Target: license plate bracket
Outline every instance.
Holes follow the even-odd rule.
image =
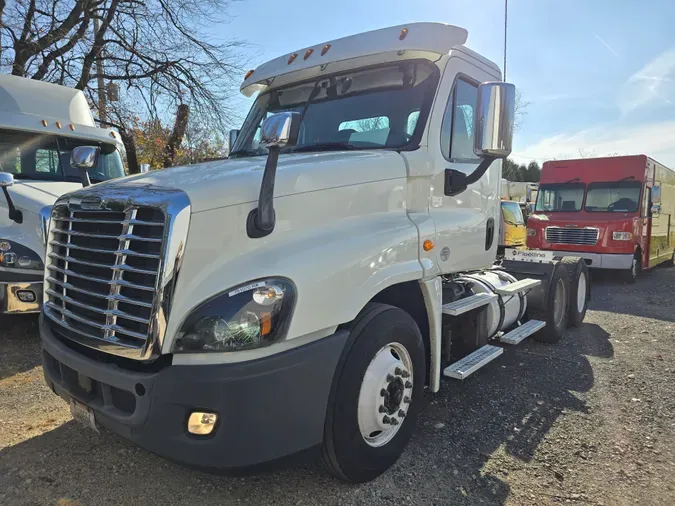
[[[70,400],[70,411],[73,419],[85,426],[97,432],[98,430],[93,410],[84,404],[72,398]]]

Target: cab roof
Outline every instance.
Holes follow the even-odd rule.
[[[331,70],[339,71],[345,68],[398,60],[425,57],[430,58],[448,54],[453,47],[462,45],[467,41],[468,31],[456,26],[439,23],[421,22],[384,28],[345,37],[301,49],[266,62],[247,74],[241,86],[241,91],[245,96],[250,96],[259,91],[316,75],[331,64]],[[353,64],[335,65],[348,61]]]
[[[121,145],[118,136],[114,138],[112,130],[96,127],[87,101],[82,91],[50,83],[9,75],[0,75],[0,129],[7,129],[48,134],[83,139],[94,140],[111,144]]]

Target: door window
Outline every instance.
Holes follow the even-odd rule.
[[[441,144],[444,157],[449,160],[461,161],[468,160],[474,161],[478,158],[473,151],[474,141],[474,117],[478,96],[478,86],[462,78],[458,78],[447,106],[443,120],[441,131]]]

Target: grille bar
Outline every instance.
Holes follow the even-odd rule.
[[[105,254],[114,254],[120,256],[126,256],[128,255],[144,258],[160,259],[160,256],[155,254],[148,254],[135,251],[129,249],[119,250],[102,249],[92,248],[71,244],[69,235],[69,242],[65,243],[55,240],[50,241],[50,245],[94,253]],[[128,241],[128,239],[120,239],[124,241]]]
[[[154,287],[147,286],[131,283],[122,279],[114,279],[108,280],[92,276],[81,274],[68,269],[61,269],[53,265],[48,265],[47,269],[64,274],[64,276],[70,276],[95,282],[114,286],[119,285],[124,287],[153,292],[156,291]],[[111,271],[115,267],[121,267],[119,266],[111,266]]]
[[[156,271],[146,269],[142,269],[130,266],[126,264],[116,265],[103,264],[89,261],[86,261],[72,257],[66,257],[50,252],[49,257],[69,262],[70,263],[75,263],[105,269],[110,269],[126,271],[142,274],[151,275],[157,275]]]
[[[61,313],[65,317],[83,323],[83,324],[103,330],[118,332],[125,334],[140,340],[145,341],[148,335],[146,335],[128,330],[115,324],[102,324],[78,315],[72,311],[64,308],[50,301],[45,303],[47,307]]]
[[[119,310],[104,310],[97,307],[80,302],[75,299],[59,293],[51,289],[46,289],[46,292],[50,295],[57,297],[69,303],[85,309],[107,315],[112,315],[140,323],[148,324],[151,322],[146,318],[137,317]]]
[[[128,223],[134,225],[152,226],[163,227],[165,223],[159,222],[140,220],[136,219],[130,220],[128,222],[116,220],[109,220],[87,219],[83,218],[63,217],[52,217],[52,219],[58,222],[87,223],[98,224],[113,224],[117,225],[119,224]]]
[[[78,292],[88,296],[106,299],[110,298],[110,294],[105,294],[89,291],[75,286],[69,283],[65,283],[50,276],[45,279],[50,283],[58,285],[65,289]],[[151,303],[143,302],[117,294],[119,295],[111,296],[119,302],[151,309],[152,305]]]
[[[155,238],[139,236],[131,234],[127,234],[122,236],[117,236],[106,234],[96,234],[80,232],[72,230],[67,233],[72,236],[95,238],[107,239],[116,240],[133,240],[162,243],[162,238]]]
[[[598,239],[599,231],[597,228],[574,228],[552,227],[547,227],[545,233],[546,241],[552,244],[592,245],[596,244]]]
[[[54,314],[51,311],[47,310],[43,313],[60,326],[71,332],[73,332],[92,340],[99,340],[100,338],[90,333],[84,331],[80,328],[74,326]],[[139,346],[126,343],[118,339],[112,341],[115,345],[125,347],[123,348],[137,349]]]

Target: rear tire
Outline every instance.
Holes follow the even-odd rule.
[[[578,257],[563,257],[562,262],[567,269],[570,282],[568,309],[568,326],[575,327],[579,327],[584,320],[590,298],[590,280],[588,268],[584,260]]]
[[[551,344],[558,343],[564,334],[567,324],[568,318],[569,294],[570,286],[568,270],[563,263],[556,263],[549,285],[548,293],[546,295],[546,305],[545,309],[535,308],[528,309],[528,314],[530,319],[542,320],[546,322],[546,326],[542,329],[533,335],[533,339],[539,342]]]
[[[426,364],[423,340],[419,328],[411,316],[400,308],[378,303],[369,303],[351,325],[350,337],[333,380],[324,431],[324,442],[322,448],[322,461],[329,472],[341,479],[352,482],[364,482],[372,480],[391,467],[403,452],[413,433],[423,397],[426,374]]]

